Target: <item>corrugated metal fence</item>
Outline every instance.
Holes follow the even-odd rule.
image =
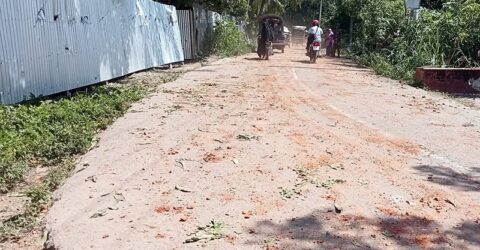
[[[171,6],[164,5],[148,0],[1,0],[0,4],[0,103],[13,103],[28,99],[30,95],[48,95],[108,80],[141,70],[184,60],[176,9]]]
[[[179,24],[180,32],[182,40],[182,46],[184,54],[185,59],[188,60],[195,59],[198,53],[196,49],[197,48],[194,33],[195,35],[195,26],[193,14],[193,10],[177,10],[177,14],[179,19]]]
[[[208,38],[215,26],[216,22],[222,19],[222,16],[216,12],[210,11],[200,5],[194,5],[192,9],[184,10],[177,10],[182,39],[182,44],[186,61],[187,60],[195,59],[207,53],[208,45]]]

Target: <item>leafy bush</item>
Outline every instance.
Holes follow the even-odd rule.
[[[233,21],[225,20],[218,23],[213,32],[211,40],[211,52],[218,55],[223,56],[236,56],[250,52],[251,48],[247,39],[245,35],[236,25]]]
[[[333,27],[343,35],[344,42],[349,37],[344,34],[349,34],[349,21],[351,17],[354,24],[353,35],[353,43],[350,49],[353,58],[362,64],[370,66],[379,73],[397,79],[403,79],[413,84],[415,68],[421,66],[458,67],[472,67],[480,65],[477,53],[480,48],[480,0],[456,0],[422,1],[423,5],[432,9],[422,8],[419,21],[410,20],[405,15],[404,0],[334,0],[326,2],[324,22],[328,27]]]
[[[427,65],[445,67],[467,67],[478,66],[477,51],[480,47],[480,2],[471,0],[447,2],[441,10],[422,9],[420,20],[412,21],[401,16],[402,8],[390,8],[394,3],[398,3],[402,1],[379,1],[375,3],[378,7],[373,7],[366,4],[364,10],[360,12],[360,27],[357,31],[356,45],[353,49],[356,59],[371,67],[379,73],[397,79],[402,79],[413,83],[415,67]],[[386,66],[387,62],[391,67]]]

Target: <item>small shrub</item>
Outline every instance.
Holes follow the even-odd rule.
[[[415,68],[422,66],[453,67],[478,67],[480,63],[477,52],[480,48],[480,6],[479,0],[443,1],[434,9],[422,8],[419,20],[411,20],[405,15],[404,0],[348,0],[329,4],[336,8],[330,8],[332,14],[327,14],[327,22],[333,27],[338,25],[343,34],[349,29],[349,24],[344,22],[345,16],[351,17],[354,22],[353,31],[353,42],[351,49],[352,56],[357,62],[371,67],[380,74],[396,79],[402,79],[413,85]]]
[[[219,22],[215,28],[212,34],[211,41],[211,53],[221,56],[229,57],[230,56],[236,56],[250,52],[251,48],[247,39],[244,33],[237,27],[233,21],[224,20]]]

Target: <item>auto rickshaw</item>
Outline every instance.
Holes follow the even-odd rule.
[[[265,15],[258,18],[259,23],[259,47],[265,47],[265,49],[260,49],[262,52],[267,53],[267,56],[273,54],[273,49],[277,49],[282,51],[284,53],[285,48],[288,44],[285,33],[283,20],[280,16],[274,15]],[[270,46],[272,50],[270,52],[269,48]],[[266,45],[261,44],[260,43],[266,43]]]
[[[305,26],[293,26],[292,29],[292,40],[294,44],[305,44],[306,42],[305,33],[306,35],[307,29],[306,31],[307,27]]]

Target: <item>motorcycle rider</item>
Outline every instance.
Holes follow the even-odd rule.
[[[308,37],[306,51],[307,49],[307,55],[310,46],[314,41],[318,41],[321,45],[321,38],[323,34],[323,30],[319,27],[320,22],[317,20],[313,20],[311,24],[312,24],[312,27],[308,29]]]

